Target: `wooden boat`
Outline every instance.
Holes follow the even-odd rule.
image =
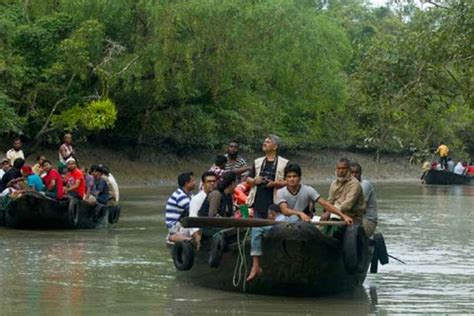
[[[275,225],[263,239],[263,255],[261,259],[263,274],[258,278],[245,284],[245,292],[259,294],[293,296],[318,296],[351,290],[359,286],[364,282],[374,251],[374,247],[362,232],[364,240],[358,237],[353,246],[357,247],[358,262],[349,271],[344,250],[344,242],[335,237],[329,237],[322,233],[314,224],[302,222],[295,223],[284,223]],[[238,239],[244,240],[246,229],[237,229],[233,228],[219,231],[204,229],[200,252],[194,252],[190,268],[182,265],[189,262],[189,251],[193,248],[182,247],[184,242],[178,242],[172,246],[172,257],[178,272],[178,278],[190,281],[201,286],[232,291],[242,291],[246,276],[251,267],[250,244],[248,239],[244,242],[238,243]],[[222,251],[220,259],[216,267],[215,261],[216,243],[220,234],[224,236],[225,241],[221,247]],[[243,261],[244,267],[240,274],[235,270],[239,260],[246,256]],[[233,285],[236,277],[240,277],[240,283],[238,287]],[[362,228],[353,224],[354,230],[360,234]]]
[[[106,226],[108,222],[113,223],[117,222],[120,214],[120,208],[116,207],[91,205],[81,200],[71,199],[64,199],[60,201],[54,200],[36,192],[24,192],[19,198],[3,201],[0,207],[0,225],[13,228],[94,228]]]
[[[455,174],[455,173],[444,170],[439,170],[431,169],[425,174],[424,180],[426,184],[439,185],[469,185],[473,181],[471,176],[467,176]]]

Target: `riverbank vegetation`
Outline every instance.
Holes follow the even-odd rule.
[[[252,149],[260,143],[264,134],[272,132],[282,136],[289,150],[310,150],[324,148],[368,151],[379,159],[381,154],[407,154],[422,158],[443,139],[460,158],[474,152],[474,128],[473,81],[474,3],[467,0],[440,0],[417,7],[410,1],[402,1],[386,7],[373,7],[360,0],[307,1],[303,0],[202,0],[198,1],[72,0],[4,0],[0,6],[0,113],[0,132],[4,137],[19,133],[33,150],[59,142],[60,134],[66,130],[74,132],[75,138],[116,148],[124,145],[135,148],[137,152],[156,150],[181,154],[197,148],[215,150],[231,139],[237,139]]]

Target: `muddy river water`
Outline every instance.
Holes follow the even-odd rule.
[[[0,227],[0,314],[80,315],[84,314],[159,315],[204,314],[254,315],[335,314],[348,315],[411,313],[474,313],[474,186],[423,186],[416,183],[375,183],[379,206],[379,230],[384,234],[389,252],[408,264],[404,265],[393,260],[388,265],[380,266],[378,274],[368,276],[363,286],[352,292],[330,297],[308,298],[275,297],[218,291],[195,286],[176,280],[174,267],[164,242],[166,231],[164,224],[164,204],[168,195],[173,191],[172,187],[123,188],[121,194],[123,211],[120,221],[116,226],[97,230],[55,231],[15,230]],[[328,182],[314,185],[323,195],[327,195]]]

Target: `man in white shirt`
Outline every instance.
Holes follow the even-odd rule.
[[[10,162],[8,158],[3,158],[0,162],[0,181],[7,170],[8,171],[11,167]]]
[[[464,175],[466,170],[467,162],[460,163],[462,161],[458,162],[454,168],[454,173],[460,175]]]
[[[192,197],[189,207],[189,217],[198,217],[198,213],[205,202],[206,204],[208,194],[214,190],[217,182],[217,178],[215,174],[211,171],[206,171],[201,177],[202,185],[202,189],[199,193]],[[195,237],[196,245],[199,251],[201,235],[195,233],[199,232],[199,228],[190,228],[190,235]]]
[[[20,138],[18,137],[13,139],[13,148],[8,151],[7,150],[6,157],[10,160],[10,164],[13,165],[15,160],[18,158],[20,158],[24,159],[24,154],[22,150],[22,142]]]

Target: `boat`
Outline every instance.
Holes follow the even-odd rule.
[[[103,227],[110,223],[116,223],[120,215],[120,206],[91,205],[82,200],[78,200],[73,198],[65,198],[59,201],[50,198],[38,192],[23,192],[19,198],[7,198],[2,201],[0,208],[0,225],[12,228],[28,228],[35,229],[64,228],[68,229],[85,228],[94,228]]]
[[[456,174],[452,172],[444,170],[440,170],[430,169],[424,177],[424,183],[432,185],[468,185],[474,182],[472,179],[474,177],[462,175]]]
[[[200,250],[196,252],[190,242],[177,242],[171,246],[171,253],[177,272],[177,277],[197,285],[217,289],[267,295],[302,296],[320,296],[353,290],[364,283],[370,264],[373,260],[371,272],[377,272],[377,261],[383,256],[378,256],[374,242],[369,241],[359,224],[347,228],[343,236],[328,237],[313,223],[300,222],[275,224],[263,240],[263,255],[260,262],[264,272],[260,277],[250,282],[244,282],[251,266],[250,243],[248,236],[250,228],[204,229]],[[388,257],[379,261],[384,264],[388,262]],[[344,251],[350,246],[349,253]]]

